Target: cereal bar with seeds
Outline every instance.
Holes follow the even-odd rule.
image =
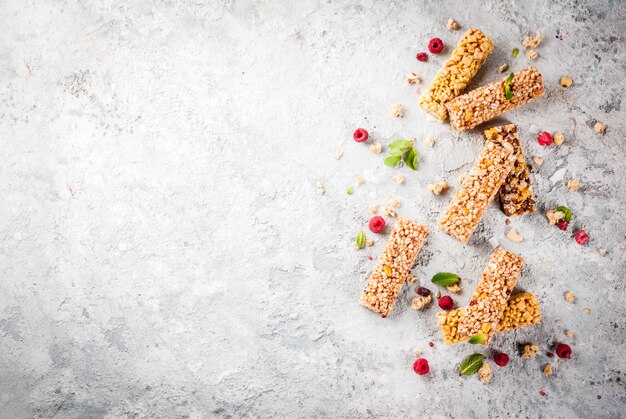
[[[512,291],[523,266],[523,259],[519,256],[498,247],[493,253],[471,298],[469,305],[465,310],[465,314],[458,324],[458,333],[462,336],[473,336],[479,333],[485,334],[488,341],[497,331]]]
[[[494,198],[507,176],[512,170],[515,160],[513,147],[507,143],[499,143],[487,141],[472,169],[464,177],[460,188],[456,193],[439,224],[439,228],[452,236],[463,244],[467,244],[472,234],[488,205]]]
[[[511,144],[514,150],[515,160],[514,166],[511,172],[505,180],[499,191],[500,202],[504,213],[508,216],[517,216],[532,212],[536,210],[536,206],[535,201],[532,195],[529,170],[517,134],[517,126],[512,124],[492,128],[484,131],[484,135],[487,141],[494,141],[502,144],[507,143]]]
[[[530,67],[516,73],[510,84],[510,88],[513,96],[509,101],[505,95],[505,79],[483,86],[451,100],[445,104],[450,118],[450,123],[453,128],[459,131],[470,129],[497,116],[530,102],[544,94],[544,88],[541,75],[535,67]]]
[[[420,250],[428,232],[427,228],[412,220],[399,217],[392,230],[385,248],[381,254],[366,285],[359,303],[368,309],[381,314],[383,318],[388,316],[397,298],[417,255]]]
[[[448,117],[445,103],[460,95],[480,68],[493,49],[493,42],[477,29],[469,29],[453,51],[441,70],[437,74],[420,101],[420,106],[426,111],[442,122]]]
[[[541,319],[541,312],[536,298],[533,294],[527,293],[519,293],[511,296],[507,303],[507,306],[498,326],[497,333],[501,333],[516,329],[538,324]],[[462,317],[465,316],[465,308],[459,308],[450,311],[437,314],[437,319],[444,336],[444,343],[447,345],[459,343],[467,340],[470,336],[458,334],[458,325]]]

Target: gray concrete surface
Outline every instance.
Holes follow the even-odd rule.
[[[0,416],[4,418],[189,417],[432,417],[625,418],[625,375],[624,210],[626,198],[623,93],[625,84],[624,3],[619,1],[408,2],[288,1],[10,1],[0,1],[0,196]],[[452,46],[462,35],[444,28],[451,16],[464,28],[479,27],[495,40],[495,50],[473,83],[474,87],[501,77],[496,68],[505,61],[516,71],[530,64],[522,54],[514,61],[509,56],[528,30],[545,33],[536,65],[544,75],[547,92],[539,101],[499,120],[517,122],[526,154],[545,157],[532,180],[541,212],[511,220],[526,240],[518,244],[506,240],[505,216],[493,204],[468,246],[462,246],[433,228],[452,193],[436,198],[426,190],[428,183],[446,179],[453,187],[482,147],[480,129],[461,134],[426,118],[416,107],[416,88],[423,90],[449,52],[419,64],[414,57],[436,35]],[[433,230],[412,272],[424,283],[437,271],[455,271],[463,277],[463,293],[454,299],[465,306],[496,240],[527,260],[518,288],[536,293],[543,309],[542,325],[496,337],[491,347],[511,354],[510,366],[495,369],[491,384],[456,375],[460,359],[483,348],[443,345],[435,318],[438,307],[420,313],[409,309],[414,287],[406,287],[391,317],[383,320],[357,305],[358,296],[385,238],[376,236],[375,247],[355,253],[350,244],[359,228],[366,228],[368,204],[383,204],[389,196],[401,199],[400,214],[426,222]],[[372,138],[386,145],[398,137],[417,138],[420,171],[383,167],[382,158],[350,138],[356,126],[369,128]],[[576,215],[568,234],[548,225],[542,213],[557,204],[567,204]],[[534,138],[539,130],[564,131],[567,140],[561,147],[539,148]],[[544,356],[553,341],[565,341],[573,347],[573,359],[559,363]],[[431,374],[422,378],[411,371],[416,346],[430,362]],[[541,346],[541,356],[522,362],[515,348],[524,341]],[[592,238],[587,246],[578,246],[569,235],[583,223]],[[426,81],[412,88],[403,79],[412,70]],[[575,85],[566,91],[557,85],[561,75],[571,75]],[[403,102],[407,116],[391,118],[391,105]],[[573,193],[564,185],[571,178],[579,179],[583,188]],[[597,119],[609,126],[605,136],[593,132]],[[540,370],[550,360],[556,373],[547,379]],[[395,172],[407,176],[399,186],[390,179]],[[563,300],[566,290],[577,295],[574,305]],[[438,141],[432,150],[422,143],[428,135]],[[317,196],[316,181],[324,183],[326,195]],[[345,152],[339,161],[332,159],[336,148]],[[365,185],[354,186],[356,176],[365,176]]]

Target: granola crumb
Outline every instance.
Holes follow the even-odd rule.
[[[393,207],[398,208],[401,206],[401,202],[397,199],[393,198],[389,198],[387,201],[387,205]]]
[[[416,310],[422,310],[428,306],[432,301],[432,297],[430,296],[425,297],[421,296],[417,296],[419,297],[416,297],[412,300],[411,307]]]
[[[450,18],[447,23],[447,26],[448,30],[455,30],[459,29],[459,25],[454,19]]]
[[[568,76],[563,76],[562,78],[561,76],[560,83],[561,87],[568,88],[573,84],[573,80]]]
[[[356,178],[355,182],[357,186],[361,185],[366,182],[365,181],[363,177],[360,176]]]
[[[546,364],[543,370],[544,375],[549,377],[550,376],[553,374],[553,368],[551,364]]]
[[[579,190],[581,186],[578,180],[574,179],[570,179],[567,184],[567,186],[570,190],[575,191]]]
[[[528,49],[532,49],[537,48],[540,44],[542,40],[542,35],[541,33],[537,33],[534,37],[530,35],[528,35],[524,38],[522,43],[525,48]]]
[[[393,209],[386,207],[384,207],[384,211],[387,216],[392,217],[396,217],[397,214],[396,213]]]
[[[562,219],[565,217],[564,213],[560,211],[552,210],[547,210],[546,215],[551,225],[554,225]]]
[[[597,121],[594,126],[594,129],[597,133],[604,134],[606,130],[606,126],[604,123]]]
[[[343,155],[343,151],[339,149],[336,149],[334,156],[335,161],[336,160],[339,160],[342,156]]]
[[[575,295],[571,292],[569,291],[565,293],[565,300],[569,303],[574,303],[575,299]]]
[[[531,359],[535,357],[539,349],[539,347],[535,345],[531,344],[525,344],[523,347],[521,357],[524,359]]]
[[[492,376],[492,371],[490,365],[486,362],[484,362],[478,372],[480,377],[480,380],[485,384],[487,384],[490,380]]]
[[[368,207],[368,211],[372,214],[376,214],[378,211],[378,209],[376,205],[371,205]]]
[[[515,228],[511,228],[508,232],[506,236],[507,238],[513,242],[518,243],[523,241],[523,237]]]
[[[558,146],[559,146],[564,143],[565,138],[563,133],[561,132],[557,132],[553,137],[553,142]]]
[[[324,186],[321,181],[317,181],[316,184],[317,189],[317,193],[319,196],[323,196],[325,194],[325,190]]]
[[[574,336],[574,335],[573,331],[568,329],[568,330],[565,331],[566,336],[569,338],[573,338]]]
[[[442,182],[437,182],[433,184],[429,184],[427,189],[435,195],[439,196],[449,188],[449,184],[444,181],[440,181]]]
[[[419,356],[422,352],[422,351],[419,347],[415,347],[413,350],[414,355]]]
[[[462,290],[458,284],[454,284],[446,287],[449,292],[456,294],[460,294]]]
[[[398,117],[400,118],[404,116],[404,112],[402,104],[398,103],[397,103],[393,106],[392,110],[392,114],[394,117]]]
[[[408,77],[407,75],[406,82],[409,84],[413,85],[421,82],[421,80],[420,78],[416,73],[412,72]]]
[[[591,308],[587,307],[583,309],[583,312],[586,314],[590,314],[591,312]]]
[[[533,156],[532,158],[535,163],[539,166],[541,166],[543,164],[544,160],[542,157],[538,156]]]
[[[407,283],[412,284],[416,282],[417,280],[417,278],[412,274],[408,274],[407,279]]]
[[[424,144],[431,148],[434,147],[435,143],[435,140],[433,138],[429,137],[427,137],[424,142],[426,143]]]
[[[370,239],[366,239],[366,243],[365,241],[367,247],[370,247],[374,245],[374,242]]]
[[[441,298],[441,294],[440,290],[437,290],[436,294],[435,295],[436,299],[440,299]]]
[[[381,153],[382,149],[382,145],[378,142],[377,142],[373,144],[370,144],[368,147],[370,151],[376,154],[377,154]]]
[[[405,180],[405,177],[402,175],[398,175],[400,174],[393,176],[393,180],[398,184],[402,184]]]
[[[499,70],[500,73],[502,73],[508,70],[509,66],[508,63],[505,63],[501,65],[498,70]]]
[[[529,50],[527,50],[525,54],[528,59],[532,61],[536,60],[539,56],[537,52],[535,50],[531,49]]]
[[[601,248],[599,249],[598,250],[598,251],[601,256],[605,256],[607,251],[605,250],[607,249]]]

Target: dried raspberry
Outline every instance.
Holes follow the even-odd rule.
[[[430,340],[429,345],[430,347],[434,347],[434,343],[431,341]]]
[[[426,62],[427,60],[427,54],[423,52],[421,52],[416,55],[416,59],[421,62]]]
[[[368,255],[368,258],[370,261],[374,259],[373,258],[371,255]]]
[[[547,352],[547,356],[551,358],[555,357],[554,356],[554,353],[550,352]]]
[[[377,233],[381,232],[385,225],[385,220],[380,216],[375,216],[370,219],[369,224],[369,228],[373,233]]]
[[[432,38],[429,43],[428,48],[430,52],[436,54],[442,51],[444,46],[442,41],[438,38]]]
[[[509,357],[507,354],[498,352],[494,354],[493,359],[496,365],[503,367],[507,365],[509,361]]]
[[[414,291],[419,295],[425,297],[429,296],[431,293],[432,292],[428,289],[424,287],[419,287]]]
[[[368,139],[369,133],[368,135],[368,131],[363,128],[359,128],[354,131],[353,136],[354,140],[357,142],[364,142]]]
[[[558,228],[563,231],[566,231],[569,223],[565,220],[562,220],[557,223]]]
[[[585,244],[589,241],[589,237],[587,233],[583,230],[579,230],[574,236],[576,241],[579,245],[583,245]]]
[[[418,358],[420,359],[416,360],[413,366],[414,372],[420,375],[424,375],[428,373],[429,372],[429,368],[428,361],[424,358]]]
[[[540,391],[540,395],[542,396],[546,396],[548,394],[544,391]]]
[[[448,311],[453,309],[454,303],[451,297],[446,295],[446,296],[441,297],[438,302],[439,307],[442,309]]]
[[[572,351],[569,345],[561,343],[559,343],[556,347],[555,351],[559,358],[570,359],[571,353]]]
[[[552,137],[548,132],[544,131],[538,135],[537,140],[540,146],[547,146],[551,145],[553,141]]]

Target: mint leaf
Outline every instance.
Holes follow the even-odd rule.
[[[505,88],[505,96],[507,100],[511,100],[513,98],[513,94],[511,90],[511,86],[510,85],[515,75],[514,73],[510,73],[508,77],[506,78],[504,86]]]
[[[402,157],[398,155],[393,155],[386,158],[385,157],[384,164],[387,166],[391,167],[395,167],[400,161]]]
[[[487,338],[488,337],[484,334],[480,333],[471,337],[468,341],[471,344],[481,344],[485,342]]]
[[[463,360],[460,365],[459,371],[461,375],[469,376],[477,372],[481,367],[484,361],[485,356],[481,354],[472,354]]]
[[[349,195],[352,195],[353,192],[352,187],[348,187],[347,191],[345,192]]]
[[[413,170],[417,170],[418,153],[416,151],[412,146],[403,156],[403,160],[407,166]]]
[[[434,275],[431,280],[434,284],[444,286],[448,286],[456,284],[459,282],[459,278],[457,274],[445,272],[441,272]]]
[[[565,221],[570,222],[572,218],[572,214],[571,210],[567,207],[563,206],[558,206],[557,205],[556,210],[561,212],[565,215],[564,216]]]
[[[365,232],[364,234],[363,230],[360,230],[357,235],[355,241],[358,248],[361,249],[365,246],[366,239]]]
[[[512,52],[512,57],[515,58],[518,56],[519,50],[518,48],[514,48]]]
[[[394,149],[405,150],[412,146],[412,142],[408,140],[402,139],[398,139],[390,144],[389,149]]]

